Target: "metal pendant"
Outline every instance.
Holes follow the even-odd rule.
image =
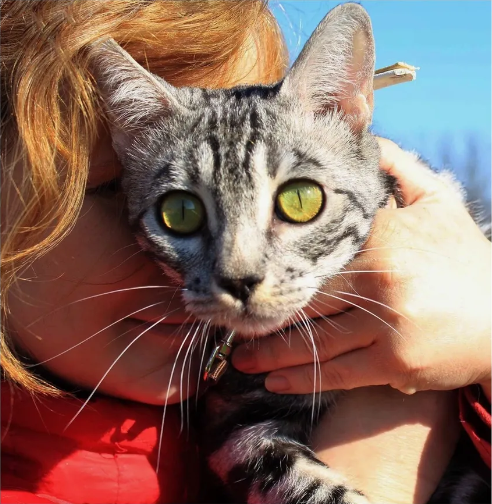
[[[232,350],[232,343],[236,333],[233,330],[229,335],[218,344],[213,351],[208,361],[204,371],[203,380],[206,382],[212,382],[217,383],[219,379],[223,376],[228,366],[228,358]]]

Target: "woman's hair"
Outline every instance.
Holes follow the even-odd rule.
[[[92,150],[102,123],[102,115],[89,69],[89,45],[101,37],[112,37],[140,63],[175,86],[228,87],[247,82],[252,80],[251,64],[244,65],[245,56],[256,58],[254,73],[261,83],[274,83],[282,78],[288,63],[285,45],[278,26],[265,1],[257,0],[155,0],[2,0],[1,5],[1,28],[2,200],[2,252],[1,259],[3,328],[8,314],[7,292],[26,267],[56,245],[69,233],[77,218],[83,201]],[[59,394],[54,387],[27,371],[15,353],[13,345],[4,331],[1,341],[3,376],[33,392]]]

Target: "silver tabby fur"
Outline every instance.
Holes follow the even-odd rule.
[[[244,87],[227,90],[177,89],[143,69],[111,39],[93,46],[93,69],[109,120],[114,147],[123,166],[123,188],[127,198],[129,218],[141,246],[151,252],[163,269],[184,287],[184,304],[193,315],[248,337],[260,337],[281,327],[307,305],[318,288],[352,259],[368,237],[376,210],[385,205],[394,188],[393,180],[379,170],[378,143],[369,131],[373,98],[372,83],[375,53],[370,21],[364,9],[356,4],[344,4],[331,11],[318,27],[285,79],[276,85]],[[263,388],[263,376],[247,376],[231,369],[217,386],[206,394],[200,423],[203,429],[202,448],[208,467],[231,502],[264,503],[357,504],[368,500],[348,484],[343,477],[316,459],[308,446],[311,421],[312,397],[273,395]],[[321,185],[326,199],[321,214],[306,224],[291,224],[280,219],[275,213],[275,196],[283,183],[298,179],[309,179]],[[191,191],[203,201],[207,216],[206,225],[192,236],[178,236],[164,230],[157,211],[163,194],[175,190]],[[335,394],[323,394],[320,400],[320,413],[334,403]]]

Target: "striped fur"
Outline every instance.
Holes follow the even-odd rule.
[[[227,90],[177,89],[137,65],[114,41],[105,41],[93,46],[93,69],[109,121],[114,147],[124,167],[122,186],[127,197],[130,223],[140,243],[173,278],[183,286],[185,307],[196,317],[233,330],[245,337],[260,337],[287,324],[308,304],[318,288],[351,260],[367,239],[377,210],[385,205],[394,188],[394,180],[379,170],[379,148],[369,130],[373,99],[374,45],[369,17],[358,4],[344,4],[331,11],[318,27],[284,81],[272,86],[253,86]],[[311,404],[312,396],[282,396],[268,393],[263,386],[264,376],[243,375],[232,368],[205,398],[200,417],[203,453],[211,472],[230,502],[301,504],[363,504],[368,500],[340,475],[318,460],[308,446],[311,429],[315,426],[312,407],[320,415],[334,405],[336,394],[320,394],[316,405]],[[285,182],[302,179],[317,182],[325,196],[321,212],[309,223],[294,224],[281,220],[275,208],[275,196]],[[190,236],[179,236],[164,229],[158,208],[164,194],[178,190],[191,192],[202,201],[206,214],[206,224]],[[452,502],[468,503],[483,490],[483,479],[462,472],[459,477],[466,483],[436,494],[436,499],[455,493]]]

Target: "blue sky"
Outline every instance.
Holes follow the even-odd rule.
[[[447,150],[452,166],[462,179],[469,138],[473,138],[477,145],[481,180],[490,196],[491,136],[491,2],[486,0],[411,0],[372,0],[361,2],[371,17],[376,45],[377,69],[401,60],[420,67],[416,81],[377,91],[375,95],[375,108],[373,126],[375,132],[393,139],[406,148],[417,150],[437,168],[443,164],[442,152]],[[270,3],[284,33],[292,59],[296,57],[309,36],[327,12],[341,1],[277,0]]]

